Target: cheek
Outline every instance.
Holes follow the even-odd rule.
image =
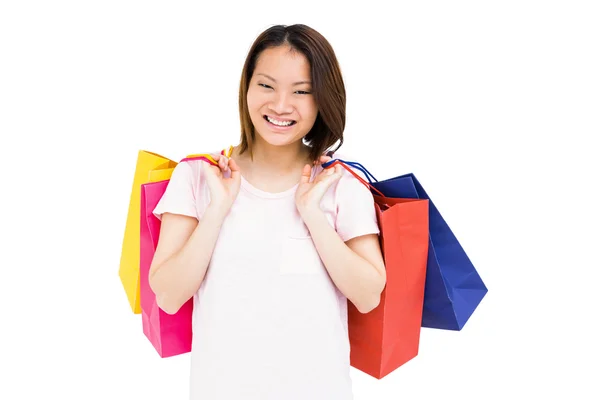
[[[303,118],[303,120],[312,124],[316,119],[318,112],[318,110],[316,105],[314,101],[307,101],[306,103],[302,105],[301,112],[301,114]]]
[[[252,90],[249,90],[247,94],[247,102],[248,108],[250,112],[251,113],[255,112],[259,102],[258,97],[256,92]]]

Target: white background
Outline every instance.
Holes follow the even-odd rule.
[[[326,1],[224,3],[148,1],[6,1],[0,4],[0,126],[3,174],[1,193],[0,358],[0,399],[34,399],[55,396],[65,399],[187,399],[189,356],[160,359],[143,335],[140,316],[131,313],[118,276],[121,246],[137,152],[145,148],[173,159],[238,143],[239,129],[237,102],[239,79],[245,55],[256,35],[273,24],[305,23],[321,32],[333,45],[342,68],[348,92],[346,142],[341,150],[367,165],[379,180],[414,171],[467,251],[490,291],[462,332],[422,329],[420,355],[379,382],[353,368],[356,400],[537,398],[554,394],[559,398],[598,399],[598,356],[599,182],[598,139],[600,124],[600,14],[594,1],[429,1],[396,3],[370,0],[356,5]]]

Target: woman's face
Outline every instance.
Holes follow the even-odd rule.
[[[311,129],[316,119],[318,112],[312,92],[310,68],[309,62],[302,53],[290,50],[288,46],[279,47],[266,49],[259,55],[255,69],[249,85],[247,100],[250,117],[256,132],[268,144],[279,146],[292,144],[302,139]]]

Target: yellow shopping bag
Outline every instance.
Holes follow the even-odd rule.
[[[172,172],[178,163],[160,155],[148,151],[140,150],[138,155],[130,198],[129,207],[123,240],[119,272],[120,279],[127,295],[128,301],[133,312],[136,314],[141,314],[140,299],[139,265],[140,253],[140,217],[141,185],[147,183],[170,179]]]
[[[140,150],[138,155],[130,198],[129,207],[123,240],[119,271],[119,276],[127,296],[132,311],[136,314],[141,314],[140,295],[140,231],[141,185],[170,179],[173,171],[178,163],[160,155],[148,151]],[[212,163],[217,163],[210,154],[191,154],[184,159],[203,158]],[[223,150],[221,153],[230,157],[234,146],[230,146],[227,151]]]

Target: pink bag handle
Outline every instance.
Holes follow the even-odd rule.
[[[218,163],[213,157],[213,156],[207,153],[203,153],[201,154],[192,154],[187,156],[180,161],[181,162],[191,161],[196,160],[201,160],[207,162],[212,165],[218,165]],[[226,157],[230,158],[233,150],[233,146],[231,146],[226,150],[222,150],[220,154],[223,155],[228,156]]]

